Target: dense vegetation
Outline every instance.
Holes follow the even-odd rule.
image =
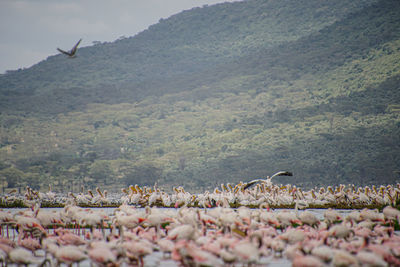
[[[4,185],[11,188],[28,184],[36,188],[52,184],[60,190],[78,190],[81,185],[105,187],[116,190],[128,184],[158,184],[167,187],[179,184],[193,190],[211,189],[220,183],[234,182],[264,176],[281,169],[288,169],[296,174],[291,178],[278,178],[281,183],[291,182],[306,187],[341,183],[370,184],[394,183],[400,179],[400,4],[397,0],[317,1],[272,1],[250,0],[191,9],[163,20],[135,36],[79,49],[77,58],[72,60],[60,55],[52,56],[28,69],[8,72],[0,77],[0,177]]]

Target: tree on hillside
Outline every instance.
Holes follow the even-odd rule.
[[[110,178],[113,178],[113,172],[109,161],[103,160],[98,160],[91,164],[89,168],[89,175],[97,182],[101,182],[105,185],[109,184],[110,182]]]
[[[24,181],[26,176],[25,177],[25,173],[20,170],[13,167],[8,167],[10,168],[6,168],[0,171],[0,176],[5,177],[5,179],[7,182],[9,188],[16,187],[20,187]]]
[[[161,177],[162,171],[161,169],[154,166],[155,165],[145,163],[145,164],[140,165],[135,167],[128,172],[126,173],[124,181],[127,186],[132,185],[138,184],[139,185],[145,185],[149,186],[154,185],[155,182]]]

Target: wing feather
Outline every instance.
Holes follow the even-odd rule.
[[[70,56],[70,53],[59,48],[57,48],[58,51],[62,53]]]
[[[265,181],[262,179],[256,179],[254,180],[253,180],[249,182],[244,185],[243,189],[246,189],[259,182]]]
[[[79,45],[82,39],[80,39],[71,50],[71,54],[74,55],[76,53],[78,45]]]
[[[276,176],[293,176],[293,173],[288,171],[280,171],[271,176],[271,178],[275,177]]]

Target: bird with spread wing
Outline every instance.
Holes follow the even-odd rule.
[[[70,56],[68,57],[73,58],[77,56],[75,55],[77,50],[78,46],[80,43],[82,39],[80,39],[70,51],[65,51],[59,48],[57,48],[58,51],[64,54]]]
[[[273,177],[280,176],[293,176],[293,173],[288,171],[279,171],[271,176],[267,176],[267,178],[265,179],[256,179],[244,184],[243,189],[246,189],[257,183],[264,183],[268,186],[271,186],[272,184],[271,180],[272,180]]]

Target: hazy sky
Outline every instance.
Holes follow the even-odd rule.
[[[231,2],[235,0],[0,0],[0,73],[10,70],[29,67],[45,59],[49,56],[57,54],[56,47],[68,50],[81,38],[83,39],[80,46],[89,46],[94,41],[113,41],[122,36],[128,37],[146,29],[151,25],[157,23],[160,18],[166,18],[181,11],[201,6],[225,2]]]

